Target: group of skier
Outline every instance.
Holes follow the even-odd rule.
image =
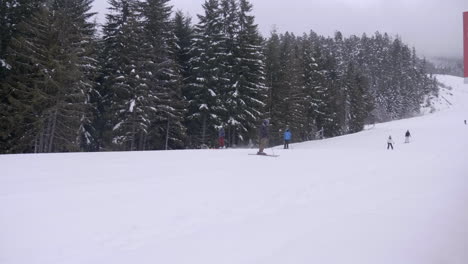
[[[266,118],[262,123],[259,134],[260,138],[259,151],[256,153],[259,155],[266,155],[265,151],[264,150],[268,144],[269,133],[268,128],[269,122]],[[284,143],[284,149],[288,149],[289,148],[289,144],[292,138],[292,134],[288,127],[286,127],[286,129],[283,135]],[[389,136],[387,142],[387,149],[394,149],[394,144],[395,144],[391,136]],[[405,134],[405,143],[410,143],[411,134],[408,129]]]
[[[391,136],[389,136],[387,142],[387,150],[391,148],[392,150],[394,149],[393,144],[394,146],[394,141],[393,141]],[[410,143],[411,134],[410,133],[408,129],[405,134],[405,143]]]
[[[259,155],[267,155],[264,151],[264,150],[268,144],[269,138],[269,133],[268,128],[269,122],[266,118],[266,120],[264,120],[260,128],[260,140],[259,151],[256,153]],[[283,135],[284,145],[284,149],[289,149],[289,144],[292,138],[292,134],[289,128],[287,126]]]
[[[269,120],[265,119],[262,123],[259,130],[259,149],[257,153],[259,155],[267,155],[263,150],[268,146],[269,138],[269,130],[268,128],[269,124]],[[289,149],[289,144],[292,138],[292,134],[288,126],[287,126],[283,135],[284,145],[284,149]],[[220,127],[218,137],[219,148],[225,148],[225,144],[224,140],[225,136],[225,131],[223,127]],[[387,149],[394,149],[394,145],[395,143],[390,135],[387,140]],[[408,129],[405,134],[405,143],[410,143],[411,134]],[[465,122],[466,125],[466,119]]]

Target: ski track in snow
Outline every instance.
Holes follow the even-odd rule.
[[[390,264],[463,264],[468,263],[468,127],[462,121],[468,118],[468,85],[463,85],[463,78],[438,76],[439,80],[454,89],[444,89],[440,94],[453,105],[440,101],[435,114],[380,124],[369,130],[341,137],[290,145],[289,151],[276,147],[265,151],[282,155],[277,158],[249,156],[255,149],[200,150],[26,155],[0,155],[0,263],[5,264],[183,263],[224,264],[327,263]],[[391,134],[396,144],[394,151],[386,151],[386,138]],[[408,128],[413,136],[411,144],[404,144],[404,133]]]

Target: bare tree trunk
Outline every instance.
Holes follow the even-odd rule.
[[[133,112],[132,115],[133,116],[132,121],[132,127],[130,147],[130,151],[133,151],[134,150],[136,134],[136,127],[135,112]]]
[[[144,131],[141,131],[139,134],[138,142],[138,146],[137,150],[145,150],[144,145],[145,134]]]
[[[79,128],[77,132],[77,141],[76,139],[77,145],[80,151],[85,151],[85,148],[83,146],[86,144],[83,144],[82,131],[84,131],[84,124],[83,120],[85,120],[85,115],[83,114],[80,119],[80,124]]]
[[[146,132],[143,137],[143,150],[147,150],[147,139],[148,135]]]
[[[230,147],[233,146],[237,146],[237,142],[236,131],[237,131],[235,126],[233,127],[232,136],[232,144],[231,142]]]
[[[133,151],[134,147],[135,135],[135,124],[136,123],[132,122],[132,130],[130,144],[130,151]]]
[[[166,135],[165,150],[168,150],[168,146],[169,136],[170,122],[168,118],[167,122]]]
[[[228,147],[232,146],[231,137],[231,133],[232,127],[230,124],[228,127],[226,140],[227,144],[227,146],[230,146]]]
[[[48,151],[46,152],[52,152],[53,148],[54,138],[55,140],[56,123],[57,119],[58,111],[59,110],[55,109],[52,118],[52,126],[50,131],[49,140]]]
[[[43,149],[44,139],[44,129],[46,128],[42,128],[40,133],[39,136],[38,146],[37,149],[37,153],[42,153]]]
[[[35,139],[34,140],[34,153],[37,153],[38,150],[39,138],[40,135],[36,135]]]
[[[48,147],[50,139],[50,134],[52,123],[52,118],[50,113],[48,113],[47,116],[46,121],[47,119],[45,127],[43,127],[42,131],[42,140],[40,152],[43,153],[47,153],[48,151]]]
[[[206,116],[203,117],[202,130],[202,144],[205,144],[206,128]]]

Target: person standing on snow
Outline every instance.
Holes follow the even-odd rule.
[[[225,131],[223,127],[222,126],[219,130],[219,148],[224,148],[225,144],[224,140],[225,136]]]
[[[405,143],[409,143],[409,142],[411,135],[408,129],[405,134]]]
[[[289,142],[291,141],[292,135],[289,129],[290,128],[286,128],[284,135],[284,149],[289,149]]]
[[[387,151],[390,147],[393,151],[393,147],[394,141],[393,141],[391,136],[389,136],[387,142]]]
[[[266,118],[262,123],[262,124],[260,128],[260,139],[258,155],[266,155],[266,153],[264,153],[264,149],[266,148],[268,144],[269,134],[268,128],[269,122]]]

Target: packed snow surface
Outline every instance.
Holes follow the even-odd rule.
[[[78,264],[129,263],[272,264],[348,263],[365,264],[468,264],[468,127],[463,120],[468,118],[468,85],[463,85],[463,78],[439,76],[440,81],[454,89],[443,89],[440,111],[420,117],[380,124],[356,134],[324,140],[290,145],[290,150],[266,149],[270,153],[281,154],[278,158],[246,155],[257,151],[253,149],[200,150],[28,155],[0,155],[0,264]],[[394,151],[386,150],[386,140],[390,134],[396,143]],[[404,144],[404,134],[408,128],[412,134],[412,143]]]

